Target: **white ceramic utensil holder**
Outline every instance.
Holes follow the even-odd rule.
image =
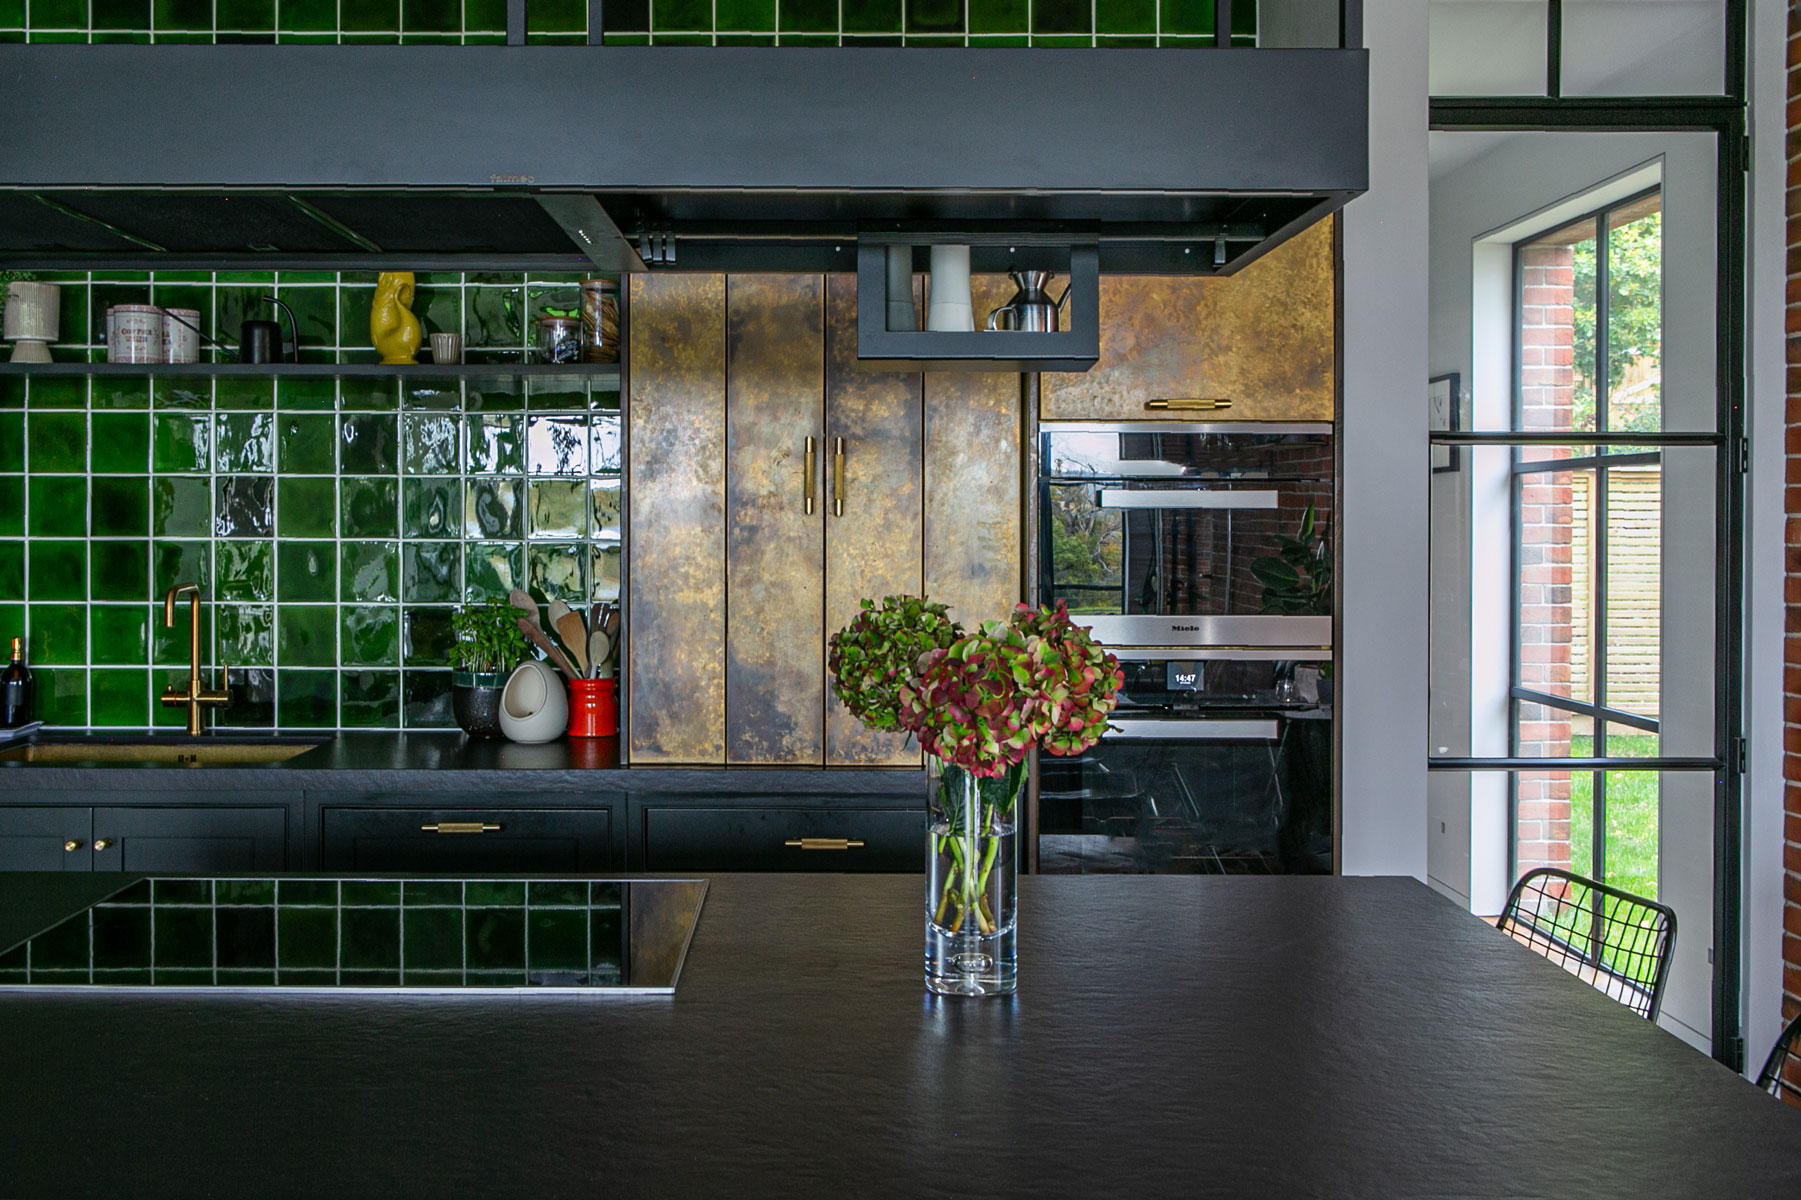
[[[939,244],[931,246],[929,292],[926,328],[932,331],[965,332],[974,331],[973,310],[970,283],[970,248],[966,245]]]
[[[3,324],[0,334],[15,344],[9,361],[25,363],[47,363],[51,361],[48,344],[57,340],[60,333],[60,289],[59,285],[22,281],[8,282]]]
[[[568,700],[563,680],[554,668],[541,660],[527,658],[514,670],[503,689],[499,717],[502,732],[513,741],[529,745],[553,741],[565,731],[568,718]]]

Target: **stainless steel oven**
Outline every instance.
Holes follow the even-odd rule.
[[[1330,425],[1059,425],[1041,432],[1039,498],[1040,598],[1052,604],[1061,599],[1106,642],[1122,645],[1328,646],[1331,634],[1329,589],[1312,604],[1271,603],[1267,592],[1269,571],[1279,571],[1285,539],[1298,540],[1312,512],[1312,543],[1320,544],[1333,519],[1333,439]]]
[[[1121,704],[1101,742],[1079,757],[1040,756],[1037,799],[1038,865],[1041,872],[1327,873],[1333,869],[1335,838],[1332,768],[1332,556],[1334,449],[1330,425],[1159,424],[1051,425],[1041,429],[1039,497],[1040,598],[1065,603],[1119,657],[1126,677]]]

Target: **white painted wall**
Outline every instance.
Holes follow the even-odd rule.
[[[1364,34],[1370,53],[1370,190],[1346,207],[1344,226],[1344,398],[1341,607],[1342,869],[1348,874],[1426,875],[1426,784],[1421,734],[1426,728],[1426,471],[1428,456],[1425,425],[1427,262],[1427,28],[1425,0],[1389,0],[1365,7]]]

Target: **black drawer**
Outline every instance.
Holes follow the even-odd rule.
[[[656,871],[808,871],[921,872],[925,862],[923,806],[887,809],[647,806],[643,811],[644,869]]]
[[[446,873],[593,873],[611,869],[612,815],[609,809],[329,807],[322,809],[321,866],[331,871]]]

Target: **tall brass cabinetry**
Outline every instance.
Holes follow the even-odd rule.
[[[855,278],[835,275],[635,276],[631,312],[631,688],[629,751],[634,764],[911,766],[920,759],[898,736],[873,733],[854,721],[830,693],[825,666],[827,638],[855,615],[860,598],[925,590],[968,622],[1005,615],[1019,593],[1020,386],[1015,374],[886,374],[862,369],[855,359]]]

